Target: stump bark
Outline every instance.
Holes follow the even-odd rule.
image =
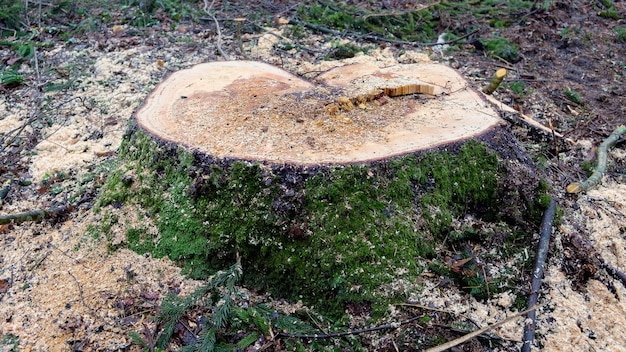
[[[168,257],[182,264],[189,275],[202,278],[242,257],[245,285],[340,313],[350,304],[361,303],[385,309],[389,301],[404,295],[403,283],[414,282],[425,266],[423,258],[435,258],[458,218],[473,216],[524,225],[530,219],[539,179],[533,165],[491,104],[452,68],[432,63],[381,67],[371,64],[346,65],[323,73],[310,82],[262,62],[233,61],[202,64],[174,73],[156,87],[141,106],[118,154],[119,166],[110,176],[100,204],[126,204],[150,218],[156,230],[144,225],[130,226],[127,235],[129,248]]]

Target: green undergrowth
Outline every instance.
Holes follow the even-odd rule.
[[[3,25],[6,30],[14,30],[20,28],[21,24],[21,19],[25,12],[24,4],[22,1],[8,0],[0,0],[0,21]]]
[[[486,39],[482,39],[481,41],[486,50],[489,54],[503,59],[510,62],[515,62],[519,61],[519,58],[517,46],[513,44],[506,38],[498,36],[493,36]]]
[[[477,28],[470,28],[464,27],[454,28],[454,24],[447,22],[451,18],[466,18],[470,16],[479,21],[487,23],[494,28],[504,28],[520,22],[521,17],[538,8],[548,10],[554,3],[550,0],[539,1],[477,0],[453,1],[443,1],[423,6],[418,6],[414,9],[405,11],[389,11],[381,10],[379,6],[372,7],[360,6],[351,6],[344,3],[318,0],[299,7],[296,15],[302,20],[317,26],[353,34],[360,34],[375,35],[385,39],[418,42],[431,42],[437,39],[438,35],[446,30],[451,30],[452,37],[464,34]]]
[[[249,294],[237,286],[243,274],[243,269],[239,260],[235,264],[224,270],[220,270],[210,277],[190,294],[183,296],[171,294],[165,297],[158,311],[140,331],[133,331],[129,335],[132,342],[141,347],[143,351],[165,351],[176,345],[182,346],[181,351],[244,351],[266,337],[275,336],[279,333],[299,335],[312,335],[320,333],[319,325],[324,325],[327,334],[336,331],[336,324],[309,310],[301,309],[287,314],[262,302],[250,300]],[[309,350],[364,350],[355,335],[341,338],[311,340],[296,338],[286,338],[282,336],[285,350],[302,351]],[[190,328],[181,333],[180,323],[185,321]],[[308,323],[313,319],[317,324]]]
[[[353,32],[379,35],[384,38],[391,38],[410,41],[427,41],[437,37],[435,30],[438,21],[433,18],[433,12],[429,10],[417,11],[386,15],[365,10],[361,8],[349,6],[336,2],[317,1],[300,7],[297,12],[298,16],[303,20],[313,24],[342,31],[348,30]]]
[[[614,2],[611,0],[598,0],[598,4],[594,4],[598,12],[597,12],[599,16],[607,19],[618,20],[622,19],[622,15],[618,9],[616,9]]]
[[[132,0],[124,1],[82,0],[73,1],[61,0],[41,3],[38,5],[25,7],[23,1],[0,0],[0,24],[4,24],[0,30],[0,37],[8,37],[20,39],[33,38],[41,39],[43,32],[47,36],[56,36],[65,41],[74,42],[83,35],[106,28],[110,29],[114,25],[126,25],[132,28],[140,29],[164,24],[169,25],[171,29],[175,29],[179,23],[197,20],[202,13],[201,7],[195,2],[191,1],[163,0]],[[40,27],[37,32],[28,26],[36,26]],[[61,22],[57,19],[61,17],[65,20]]]
[[[18,352],[19,350],[19,337],[16,336],[9,333],[5,334],[3,333],[1,338],[0,341],[0,346],[2,350],[2,351],[11,352]]]
[[[178,148],[161,146],[140,130],[127,135],[119,151],[118,167],[110,174],[99,199],[97,208],[106,212],[112,209],[106,205],[137,211],[139,220],[150,218],[157,232],[144,225],[126,224],[128,247],[140,253],[151,253],[156,257],[167,256],[182,266],[186,274],[194,278],[206,278],[240,256],[244,271],[243,282],[246,286],[292,300],[300,300],[334,316],[343,315],[346,305],[354,303],[372,307],[374,317],[385,313],[388,303],[404,300],[405,290],[425,268],[426,262],[464,239],[449,240],[451,231],[458,219],[470,214],[486,221],[501,221],[505,217],[500,210],[507,199],[498,193],[500,174],[503,170],[495,154],[478,142],[467,142],[456,153],[438,152],[405,156],[386,163],[337,167],[322,170],[310,169],[304,174],[285,167],[272,168],[258,164],[243,162],[224,163],[207,160]]]

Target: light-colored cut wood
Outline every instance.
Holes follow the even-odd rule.
[[[217,157],[267,161],[281,163],[318,164],[350,163],[376,160],[426,149],[479,136],[502,122],[497,113],[480,93],[476,92],[461,75],[449,67],[435,63],[403,65],[381,68],[372,64],[356,64],[339,67],[323,73],[310,82],[271,65],[248,61],[206,63],[173,73],[152,92],[135,115],[140,126],[158,137],[179,143]]]

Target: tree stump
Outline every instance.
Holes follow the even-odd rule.
[[[308,81],[270,65],[257,62],[237,61],[202,64],[174,73],[155,88],[135,115],[136,122],[130,129],[119,152],[119,166],[110,176],[100,204],[128,204],[155,226],[131,225],[127,234],[129,248],[175,259],[192,277],[205,277],[231,264],[237,256],[243,261],[245,285],[340,313],[350,304],[359,303],[386,309],[387,302],[403,295],[403,283],[414,282],[425,266],[423,258],[435,258],[458,220],[469,216],[508,222],[516,226],[530,220],[538,183],[535,168],[513,136],[508,133],[495,108],[456,71],[443,65],[431,63],[379,67],[373,64],[359,64],[337,67]]]

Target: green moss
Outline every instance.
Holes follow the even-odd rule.
[[[3,332],[0,342],[0,347],[2,347],[3,351],[12,352],[18,352],[19,350],[19,337],[9,333],[5,334]]]
[[[454,156],[446,152],[427,155],[425,159],[421,161],[422,170],[427,170],[427,176],[422,179],[422,185],[429,191],[421,197],[421,203],[424,208],[424,217],[428,221],[430,232],[437,236],[446,235],[453,218],[466,212],[470,209],[481,209],[488,213],[495,211],[497,187],[496,176],[498,172],[498,160],[495,153],[488,151],[482,144],[475,142],[468,142],[462,146],[458,155]]]
[[[370,50],[368,47],[363,47],[350,43],[342,44],[338,42],[334,42],[332,45],[332,49],[329,54],[325,56],[325,59],[336,60],[340,60],[354,57],[357,53],[361,52],[366,53]]]
[[[249,287],[268,291],[285,298],[304,301],[334,315],[343,314],[347,303],[371,304],[375,316],[383,313],[391,302],[403,299],[403,290],[393,286],[400,282],[412,282],[423,270],[422,258],[436,256],[435,248],[450,234],[452,220],[471,212],[479,216],[496,217],[499,205],[497,176],[500,171],[496,155],[478,142],[467,142],[455,153],[437,152],[399,157],[390,161],[365,165],[336,166],[322,170],[312,169],[304,172],[286,167],[269,167],[255,163],[208,160],[179,148],[159,145],[143,132],[135,131],[127,136],[120,149],[118,166],[110,175],[97,205],[103,207],[109,204],[134,206],[152,219],[158,230],[156,237],[143,226],[127,228],[128,247],[141,253],[151,252],[155,257],[167,256],[182,265],[185,273],[196,278],[207,277],[240,256],[244,269],[243,283]],[[467,229],[457,236],[458,241],[479,239],[483,233]]]

